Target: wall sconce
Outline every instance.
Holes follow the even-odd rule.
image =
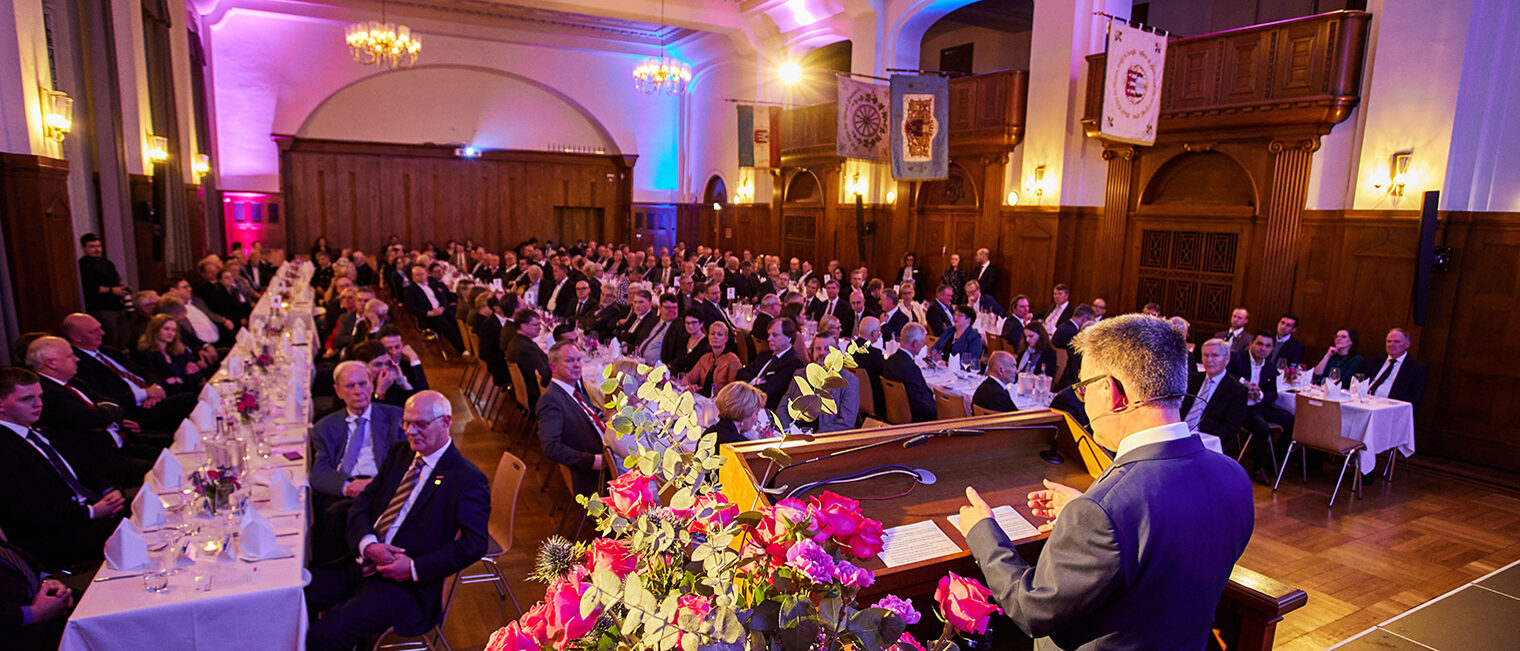
[[[1042,197],[1046,188],[1045,175],[1046,177],[1046,166],[1040,165],[1035,168],[1033,176],[1034,182],[1032,188],[1026,188],[1026,191],[1032,191],[1036,197]]]
[[[712,207],[714,211],[722,211],[723,207],[722,203],[717,201],[712,202]]]
[[[148,155],[149,159],[156,163],[166,162],[169,158],[168,145],[168,141],[166,137],[150,135],[148,138]]]
[[[1019,194],[1015,191],[1009,191],[1005,199],[1005,205],[1010,206],[1014,206],[1018,205],[1019,199]]]
[[[784,85],[789,86],[794,85],[800,81],[802,77],[802,71],[799,64],[794,61],[787,61],[782,64],[778,70],[780,79]]]
[[[192,170],[197,177],[204,177],[211,171],[209,159],[209,156],[205,154],[196,154],[193,159]]]
[[[60,144],[71,131],[72,125],[72,111],[73,99],[62,92],[44,88],[40,91],[44,116],[44,136]]]
[[[742,180],[739,186],[736,188],[734,198],[735,203],[752,203],[754,199],[754,189],[752,181],[746,180]]]
[[[897,197],[896,191],[890,190],[886,193],[885,200],[887,204],[894,204]]]
[[[866,182],[862,181],[858,172],[852,175],[852,180],[845,184],[845,189],[847,196],[854,198],[860,198],[865,194],[867,187]]]
[[[1389,181],[1385,190],[1382,184],[1375,184],[1374,188],[1380,196],[1386,195],[1397,198],[1403,196],[1408,175],[1409,166],[1412,155],[1411,151],[1394,152],[1390,157],[1389,168]]]

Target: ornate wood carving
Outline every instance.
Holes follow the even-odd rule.
[[[1267,146],[1273,161],[1270,195],[1268,199],[1265,250],[1261,264],[1254,308],[1264,314],[1271,315],[1287,313],[1292,303],[1301,216],[1305,207],[1312,154],[1319,146],[1319,138],[1307,138],[1302,140],[1286,141],[1274,140]]]
[[[1098,232],[1097,260],[1105,260],[1117,265],[1123,260],[1126,227],[1131,206],[1131,197],[1137,148],[1133,147],[1106,148],[1102,155],[1108,166],[1104,206]],[[1098,284],[1091,288],[1098,295],[1113,296],[1118,294],[1120,277],[1116,274],[1104,274],[1097,277]]]
[[[0,225],[4,230],[17,322],[22,331],[52,331],[66,314],[82,310],[77,260],[80,255],[73,235],[67,185],[68,161],[28,155],[0,153]]]

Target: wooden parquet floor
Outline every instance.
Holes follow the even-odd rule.
[[[1333,512],[1326,507],[1338,467],[1312,471],[1305,485],[1295,460],[1276,495],[1268,487],[1256,486],[1256,531],[1240,564],[1306,590],[1309,604],[1287,617],[1278,627],[1275,648],[1293,651],[1323,649],[1520,558],[1520,494],[1475,484],[1399,462],[1392,483],[1369,477],[1362,500],[1350,499],[1344,489]],[[528,454],[529,470],[520,493],[514,539],[502,563],[520,605],[528,607],[543,597],[544,586],[526,580],[539,541],[554,532],[561,519],[550,511],[565,494],[557,475],[542,492],[548,466],[533,468],[537,455]],[[466,456],[491,477],[508,443],[508,433],[526,439],[526,421],[510,415],[495,430],[473,410],[458,387],[464,364],[439,359],[432,345],[426,356],[431,385],[449,395],[456,409],[452,436]],[[487,584],[462,586],[446,624],[446,635],[454,649],[481,649],[493,631],[518,617],[518,613]]]

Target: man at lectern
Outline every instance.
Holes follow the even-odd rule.
[[[1206,450],[1178,413],[1188,380],[1185,342],[1179,332],[1162,319],[1141,315],[1126,315],[1100,321],[1078,335],[1073,344],[1083,357],[1082,380],[1072,387],[1083,402],[1098,444],[1117,451],[1116,459],[1084,493],[1047,481],[1047,489],[1030,493],[1028,501],[1036,516],[1056,518],[1048,527],[1051,534],[1035,566],[1028,565],[1017,553],[974,488],[966,489],[970,505],[962,508],[960,526],[998,604],[1023,631],[1036,639],[1036,649],[1205,649],[1216,607],[1234,565],[1248,543],[1255,522],[1250,479],[1233,459]]]

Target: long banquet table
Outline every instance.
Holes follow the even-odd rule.
[[[219,524],[213,518],[172,513],[182,496],[178,490],[162,491],[150,480],[142,489],[155,491],[170,507],[169,526],[143,532],[150,549],[175,538],[159,538],[158,530],[172,531],[181,517],[192,517],[203,533],[189,540],[194,563],[169,576],[165,592],[147,592],[140,571],[116,571],[105,562],[68,620],[60,647],[61,651],[89,651],[159,649],[304,649],[307,617],[303,588],[311,579],[305,568],[310,509],[309,493],[303,491],[300,509],[286,512],[274,510],[267,486],[258,483],[283,468],[297,486],[305,485],[309,467],[310,343],[314,332],[310,264],[290,262],[275,276],[278,281],[289,268],[288,292],[267,291],[254,310],[249,326],[208,386],[232,387],[241,375],[255,372],[250,364],[270,342],[288,352],[277,356],[290,363],[269,367],[269,378],[290,383],[289,401],[272,409],[266,439],[272,449],[269,458],[250,455],[250,509],[264,515],[274,527],[277,547],[291,551],[289,556],[257,561],[217,560],[204,541],[222,536],[203,532],[216,531]],[[206,458],[206,452],[182,449],[197,446],[180,441],[171,449],[188,477]],[[227,407],[213,387],[203,392],[196,408],[226,415]],[[251,333],[271,326],[265,339]],[[288,451],[301,455],[293,461],[282,455]]]
[[[1363,474],[1370,474],[1376,469],[1377,455],[1389,450],[1396,450],[1407,458],[1415,453],[1413,405],[1404,401],[1375,397],[1356,399],[1343,392],[1333,396],[1321,394],[1312,387],[1303,391],[1314,400],[1339,403],[1341,419],[1341,436],[1363,442],[1367,447],[1366,453],[1358,456]],[[1283,390],[1278,393],[1275,405],[1296,416],[1298,393],[1293,390]]]

